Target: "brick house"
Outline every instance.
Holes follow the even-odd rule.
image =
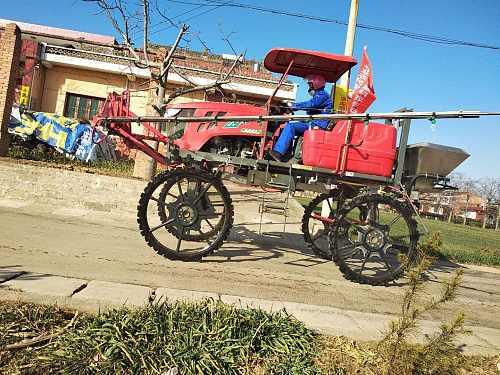
[[[477,194],[471,192],[453,191],[446,191],[442,192],[421,193],[419,197],[420,205],[419,212],[425,216],[443,220],[463,220],[464,216],[468,220],[483,222],[485,213],[490,213],[491,210],[487,207],[485,200]]]
[[[89,119],[96,114],[100,105],[111,91],[120,92],[128,88],[132,91],[131,110],[138,115],[145,115],[148,110],[148,103],[151,99],[150,80],[150,71],[134,65],[130,53],[120,48],[113,37],[0,19],[0,39],[7,24],[16,23],[21,32],[21,53],[15,93],[15,102],[24,104],[31,109],[48,112],[84,119]],[[256,61],[246,61],[236,71],[231,83],[223,86],[226,96],[215,93],[198,92],[182,97],[176,98],[175,101],[201,101],[205,100],[241,102],[263,105],[271,94],[278,81]],[[198,84],[208,84],[215,81],[219,76],[221,68],[227,70],[234,60],[232,56],[185,50],[178,50],[178,54],[186,56],[184,60],[176,60],[172,71],[168,76],[167,94],[187,83],[182,76]],[[276,94],[276,100],[295,100],[297,89],[295,84],[286,82]],[[167,46],[151,46],[150,59],[160,63]],[[7,72],[9,67],[1,67],[2,72]]]

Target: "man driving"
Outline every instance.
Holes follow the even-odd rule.
[[[313,98],[303,102],[293,103],[291,107],[291,111],[301,110],[305,110],[308,115],[325,114],[331,113],[332,107],[332,101],[330,96],[324,89],[326,84],[326,80],[323,76],[316,74],[312,74],[305,77],[309,87],[308,92]],[[277,161],[283,162],[286,155],[290,149],[294,137],[303,135],[305,131],[312,127],[318,127],[322,129],[326,129],[330,120],[313,120],[308,122],[292,121],[287,122],[272,150],[269,153],[272,158]]]

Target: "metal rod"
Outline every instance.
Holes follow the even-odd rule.
[[[161,123],[172,122],[201,122],[218,121],[222,122],[231,121],[240,121],[244,122],[255,121],[284,121],[297,120],[301,121],[327,119],[328,120],[357,120],[404,119],[429,119],[472,118],[478,118],[484,116],[500,116],[500,112],[461,111],[450,111],[446,112],[400,112],[378,113],[333,114],[303,115],[275,115],[253,116],[226,116],[220,117],[216,116],[204,117],[157,117],[153,116],[133,117],[112,117],[102,118],[101,121],[120,123],[126,123],[133,122],[137,123],[148,122],[157,122]]]

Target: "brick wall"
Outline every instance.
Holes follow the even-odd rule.
[[[9,141],[9,135],[7,131],[7,127],[10,117],[11,110],[15,95],[16,80],[18,75],[18,70],[21,47],[20,31],[16,24],[7,24],[1,33],[0,38],[0,43],[1,47],[0,52],[0,156],[6,155],[8,151]]]

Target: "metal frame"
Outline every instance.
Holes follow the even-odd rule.
[[[366,184],[393,185],[399,186],[414,176],[404,176],[404,164],[411,123],[411,119],[424,119],[477,118],[483,116],[499,116],[500,112],[458,111],[450,111],[448,112],[401,112],[379,113],[300,115],[239,116],[181,117],[155,117],[151,116],[137,117],[107,117],[98,119],[98,123],[102,124],[125,139],[136,148],[144,152],[160,163],[173,167],[186,162],[192,161],[225,164],[240,167],[244,166],[256,170],[265,168],[274,174],[282,174],[288,177],[291,173],[296,177],[312,177],[320,175],[331,180],[333,184],[338,181]],[[398,120],[400,132],[396,169],[392,178],[369,175],[346,171],[333,170],[296,164],[291,164],[261,159],[255,159],[226,156],[198,151],[178,150],[169,138],[162,135],[147,136],[132,134],[127,124],[136,123],[168,123],[197,122],[258,121],[261,126],[267,127],[267,121],[286,121],[295,120],[308,121],[316,119],[325,119],[333,121],[344,120],[360,120],[366,123],[371,120]],[[154,140],[166,143],[169,154],[165,157],[152,147],[148,145],[147,140]],[[425,175],[429,178],[446,183],[443,176],[437,176]],[[301,190],[308,189],[307,184],[299,183],[294,185]],[[267,138],[264,132],[263,139]],[[312,190],[318,190],[311,186]],[[149,124],[144,124],[149,128]]]

